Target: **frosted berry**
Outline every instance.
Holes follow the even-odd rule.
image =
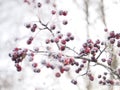
[[[37,29],[35,28],[37,28],[37,24],[33,24],[33,28]]]
[[[32,65],[35,69],[38,65],[37,63],[33,63]]]
[[[117,43],[117,47],[120,47],[120,39]]]
[[[101,78],[101,75],[98,75],[98,78]]]
[[[62,12],[63,16],[66,16],[68,12],[66,11],[64,11]]]
[[[74,36],[72,36],[71,35],[70,40],[74,40]]]
[[[72,81],[71,79],[71,83],[75,85],[77,84],[77,81],[73,79]]]
[[[26,24],[26,28],[30,28],[32,26],[30,24]]]
[[[50,43],[50,40],[48,39],[46,39],[45,43],[48,44]]]
[[[63,10],[60,10],[59,13],[59,15],[63,15]]]
[[[89,78],[92,82],[94,79],[95,78],[91,75],[90,74]]]
[[[58,43],[59,42],[59,38],[56,38],[55,37],[54,42]]]
[[[60,49],[62,51],[66,50],[65,49],[65,46],[61,46]]]
[[[39,9],[42,5],[39,1],[37,5],[38,7]]]
[[[56,77],[60,77],[62,75],[58,72],[56,73],[55,74]]]
[[[62,39],[64,40],[61,40],[62,45],[63,44],[66,44],[66,40]]]
[[[52,15],[55,15],[57,13],[55,12],[57,11],[53,10],[51,11]]]
[[[36,73],[40,73],[41,70],[39,68],[35,68],[33,71]]]
[[[70,37],[71,35],[71,33],[69,31],[67,34],[67,37]]]
[[[104,58],[102,58],[101,61],[104,62],[107,60]]]
[[[68,23],[67,19],[66,21],[65,19],[63,22],[63,25],[67,25]]]
[[[110,38],[110,43],[113,44],[115,43],[115,38]]]
[[[53,30],[57,27],[55,25],[51,25],[50,29]]]

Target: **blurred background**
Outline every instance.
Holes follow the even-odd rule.
[[[25,24],[27,23],[36,21],[37,19],[36,15],[40,16],[40,17],[45,23],[49,20],[51,20],[51,23],[55,23],[58,25],[58,29],[59,29],[64,33],[68,32],[72,32],[75,37],[75,42],[71,43],[71,47],[76,47],[77,51],[81,45],[86,39],[90,38],[94,40],[98,38],[105,40],[105,36],[104,31],[105,28],[108,28],[109,31],[113,30],[117,32],[120,32],[120,0],[36,0],[36,2],[40,2],[39,1],[43,4],[41,9],[35,8],[34,4],[25,3],[24,0],[0,0],[0,90],[97,90],[120,90],[120,86],[101,86],[97,84],[96,85],[96,81],[91,83],[85,78],[87,77],[82,77],[78,78],[80,84],[76,85],[76,86],[70,83],[70,78],[71,78],[75,75],[71,73],[68,75],[66,75],[58,79],[55,78],[52,72],[48,70],[43,68],[43,73],[38,74],[34,74],[30,69],[28,64],[22,72],[17,72],[15,66],[14,68],[14,63],[13,63],[8,55],[12,50],[13,48],[18,46],[21,47],[29,47],[26,45],[26,41],[29,36],[32,35],[30,31],[25,28]],[[49,11],[54,9],[50,7],[54,4],[56,4],[56,10],[67,10],[68,12],[68,16],[66,17],[68,21],[68,25],[66,26],[61,26],[60,23],[64,18],[56,17],[55,21]],[[42,34],[41,40],[47,37],[47,35]],[[29,0],[28,1],[32,2],[35,0]],[[49,4],[45,3],[49,1]]]

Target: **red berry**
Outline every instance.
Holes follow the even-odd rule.
[[[101,78],[101,75],[98,75],[98,78]]]
[[[54,40],[57,44],[59,42],[59,38],[55,38]]]
[[[20,50],[20,48],[16,48],[18,47],[14,48],[14,51],[16,51]]]
[[[91,75],[90,74],[89,78],[92,82],[94,79],[95,78]]]
[[[115,38],[110,38],[110,43],[113,44],[115,43]]]
[[[29,39],[30,40],[32,41],[33,39],[32,35]]]
[[[31,62],[35,59],[32,57],[33,56],[29,57],[29,62]]]
[[[103,30],[106,32],[109,30],[107,28]]]
[[[55,25],[51,25],[50,29],[53,30],[57,27]]]
[[[84,63],[88,62],[86,60],[82,60],[83,64]]]
[[[87,43],[93,43],[93,42],[90,38],[89,40],[88,38]]]
[[[65,39],[67,42],[71,40],[68,38]]]
[[[50,42],[49,38],[48,40],[47,38],[45,42],[47,43],[45,44],[47,44],[51,43]]]
[[[64,65],[68,65],[70,62],[68,58],[67,57],[64,61]]]
[[[27,44],[29,45],[33,42],[31,40],[27,40]]]
[[[66,16],[68,12],[66,11],[64,11],[62,12],[63,16]]]
[[[56,8],[56,4],[54,3],[51,5],[55,8]]]
[[[75,65],[78,66],[79,66],[79,63],[78,62],[74,62]]]
[[[58,71],[56,74],[55,72],[55,76],[59,78],[61,75]]]
[[[89,47],[88,46],[87,42],[86,44],[85,42],[82,46],[85,48]]]
[[[74,62],[74,58],[70,57],[72,58],[69,58],[69,62],[72,63]]]
[[[63,10],[60,10],[59,13],[59,15],[63,15]]]
[[[49,68],[51,67],[51,64],[50,63],[46,63],[46,67]]]
[[[116,39],[120,39],[120,33],[118,33],[115,35]]]
[[[52,65],[49,67],[52,69],[56,68]]]
[[[41,70],[39,68],[35,68],[33,71],[36,73],[40,73]]]
[[[85,66],[82,64],[79,66],[82,68]]]
[[[104,71],[104,75],[107,75],[109,73],[105,72]]]
[[[55,33],[59,34],[62,32],[58,31]]]
[[[42,5],[39,1],[37,5],[39,7],[39,9]]]
[[[66,50],[65,49],[65,46],[61,46],[60,49],[62,51]]]
[[[74,36],[72,36],[71,35],[70,40],[74,40]]]
[[[96,40],[96,44],[100,44],[100,40],[98,40],[100,39]]]
[[[20,72],[22,69],[22,67],[18,64],[14,65],[16,66],[18,72]]]
[[[96,62],[97,62],[97,60],[93,55],[91,58],[91,61]]]
[[[77,68],[79,69],[75,70],[76,73],[79,73],[81,70],[81,68]]]
[[[114,81],[112,80],[110,80],[110,84],[113,85],[114,83]]]
[[[67,25],[68,23],[67,19],[66,21],[65,19],[63,22],[63,25]]]
[[[52,44],[54,41],[53,39],[50,40]]]
[[[86,54],[90,53],[90,48],[86,47],[88,48],[85,48],[85,52]]]
[[[100,84],[102,84],[104,82],[100,80],[99,83]]]
[[[64,73],[65,69],[61,66],[60,67],[60,72],[63,73]]]
[[[101,61],[104,62],[107,60],[104,58],[102,58]]]
[[[62,45],[63,44],[66,44],[66,40],[62,39],[64,40],[61,40]]]
[[[34,57],[34,53],[29,54],[33,57]]]
[[[45,3],[49,4],[50,2],[50,0],[45,0]]]
[[[40,50],[38,49],[40,48],[36,47],[35,46],[34,51],[38,52]]]
[[[103,85],[106,85],[106,82],[102,82]]]
[[[67,34],[67,37],[70,37],[71,35],[71,33],[69,31]]]
[[[37,28],[37,24],[33,24],[33,28],[36,29]]]
[[[35,32],[36,29],[32,27],[31,30],[31,32]]]
[[[38,65],[37,63],[33,63],[32,65],[35,69]]]
[[[111,65],[112,60],[111,62],[111,60],[107,60],[107,64],[110,65]]]
[[[69,71],[70,69],[71,68],[68,67],[64,68],[64,71]]]
[[[71,84],[72,82],[75,86],[77,83],[77,81],[73,79],[72,81],[71,79]]]
[[[31,26],[32,25],[28,24],[27,23],[26,28],[30,28]]]
[[[109,35],[110,35],[111,38],[114,38],[115,36],[115,32],[113,31],[111,31]]]
[[[17,71],[20,72],[22,69],[21,65],[20,67],[17,67]]]
[[[24,2],[30,5],[31,3],[30,4],[29,0],[24,0]]]
[[[57,13],[55,12],[57,11],[53,10],[51,11],[52,15],[55,15]]]
[[[58,37],[60,39],[64,36],[61,34],[59,34]]]
[[[83,59],[82,62],[85,63],[88,61]]]
[[[107,77],[103,76],[103,80],[106,80],[106,78]]]
[[[120,39],[117,43],[117,47],[120,47]]]

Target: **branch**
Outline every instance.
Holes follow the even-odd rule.
[[[51,33],[54,38],[55,36],[51,29],[47,26],[48,24],[49,23],[46,24],[42,23],[42,22],[39,18],[39,23],[46,28],[43,29],[46,29]],[[59,44],[55,42],[59,50],[60,50],[60,48]]]
[[[96,59],[98,59],[105,50],[106,50],[107,46],[106,44],[104,48],[101,52],[100,50],[100,53],[97,57]]]

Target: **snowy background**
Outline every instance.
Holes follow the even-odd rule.
[[[70,79],[73,75],[70,77],[66,74],[61,77],[62,78],[56,79],[51,71],[44,68],[43,67],[43,72],[39,74],[35,74],[30,70],[29,66],[25,68],[22,72],[17,72],[15,66],[14,68],[14,64],[9,57],[8,54],[15,46],[27,47],[26,42],[27,37],[31,34],[24,26],[26,22],[28,22],[36,20],[36,16],[35,16],[38,12],[31,7],[33,6],[29,6],[26,4],[24,4],[22,0],[0,0],[0,90],[97,90],[110,90],[108,87],[110,86],[100,86],[94,82],[92,83],[95,84],[91,86],[91,89],[88,89],[87,86],[89,81],[85,79],[85,77],[81,78],[83,77],[78,78],[78,81],[80,81],[77,86],[71,84]],[[61,27],[62,26],[58,27],[64,31],[61,32],[72,32],[76,37],[76,43],[74,43],[73,47],[79,48],[83,42],[87,39],[86,32],[87,34],[86,29],[85,12],[83,11],[84,7],[83,4],[83,0],[55,0],[57,7],[58,10],[63,9],[68,10],[68,14],[67,19],[69,20],[69,24],[67,26]],[[90,0],[90,9],[89,7],[90,15],[89,20],[91,24],[89,26],[89,32],[90,38],[94,39],[95,38],[99,38],[104,39],[104,29],[105,27],[100,17],[98,6],[99,1],[101,0]],[[105,8],[106,20],[107,26],[109,30],[114,30],[118,32],[120,31],[120,1],[118,0],[104,0]],[[45,9],[41,9],[40,12],[43,12],[39,15],[45,20],[43,21],[47,21],[51,17],[47,11],[50,11],[47,9],[53,9],[48,7],[42,7]],[[120,90],[119,86],[115,86],[113,90]],[[56,20],[61,20],[61,17]],[[42,35],[43,39],[46,37]]]

